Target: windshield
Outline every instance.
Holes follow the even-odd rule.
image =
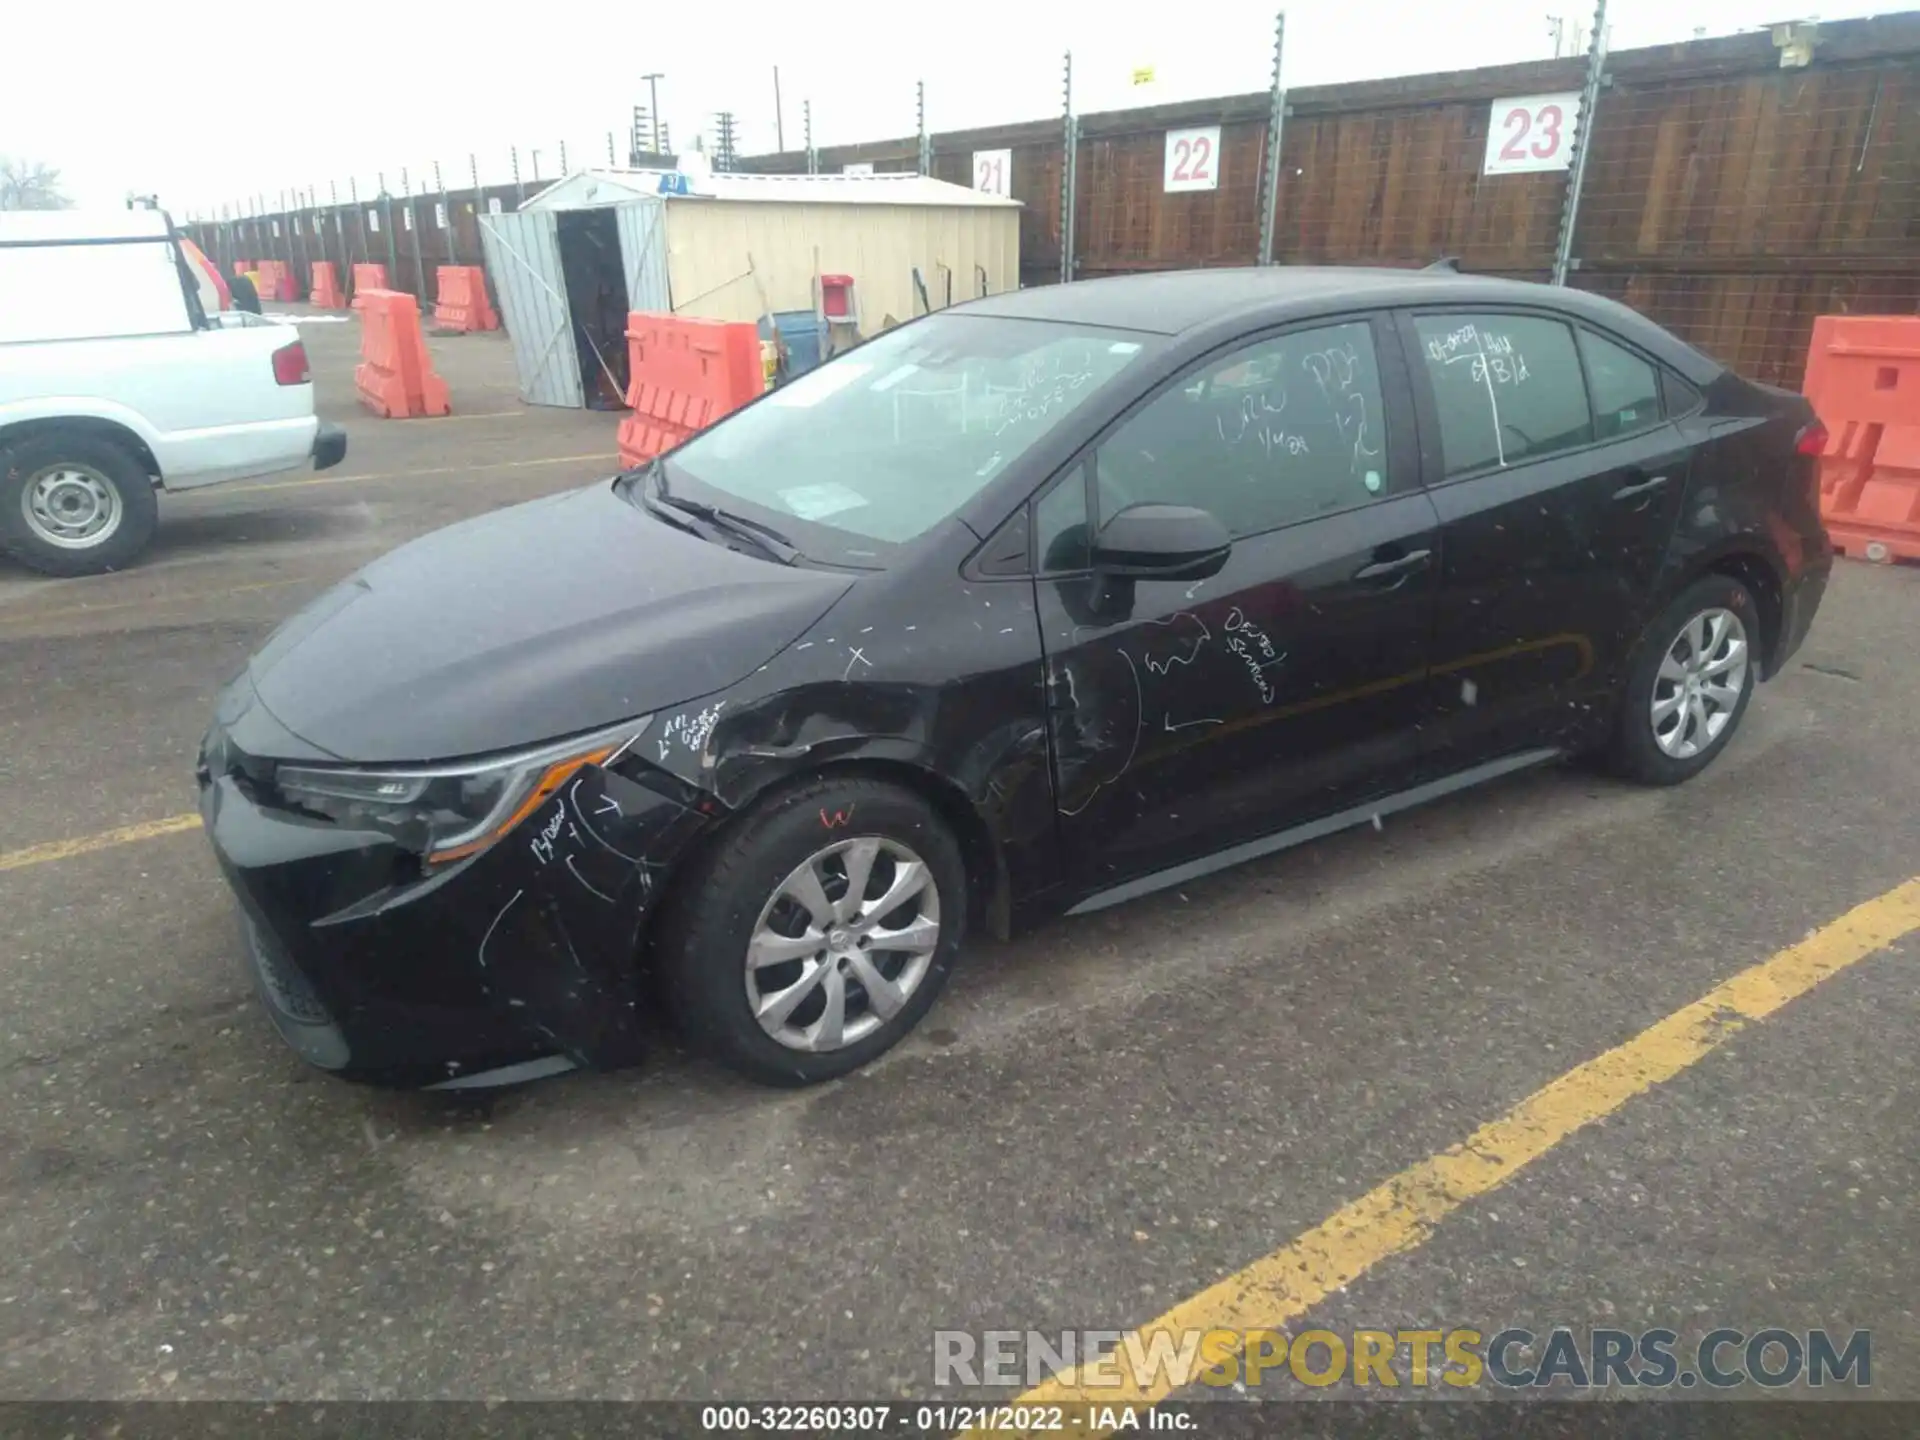
[[[814,552],[813,536],[836,532],[841,551],[856,563],[879,554],[872,542],[898,543],[914,539],[959,509],[1145,350],[1154,338],[1137,333],[995,317],[943,313],[887,333],[800,377],[673,451],[667,466],[677,492],[684,477],[721,494],[699,496],[725,508],[735,499],[760,507],[805,550]],[[816,531],[786,524],[790,518],[824,528]]]

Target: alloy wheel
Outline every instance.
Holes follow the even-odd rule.
[[[1662,753],[1675,760],[1691,759],[1716,742],[1729,725],[1748,682],[1750,651],[1744,623],[1732,610],[1716,607],[1694,615],[1671,642],[1655,677],[1649,714],[1656,744]]]
[[[759,913],[745,958],[745,984],[750,1007],[765,1033],[789,1049],[812,1052],[835,1051],[866,1038],[905,1008],[926,977],[940,941],[940,896],[929,867],[910,847],[890,838],[868,836],[842,840],[819,850],[788,874]]]

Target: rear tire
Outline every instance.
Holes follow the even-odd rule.
[[[0,549],[29,567],[52,576],[69,577],[103,573],[123,568],[149,544],[158,524],[158,504],[154,483],[143,462],[121,443],[81,430],[45,430],[0,451]]]
[[[912,792],[877,780],[849,776],[818,778],[780,792],[737,822],[689,873],[660,936],[657,961],[666,996],[691,1041],[739,1072],[763,1083],[795,1087],[842,1076],[883,1054],[915,1027],[937,998],[964,937],[968,892],[961,848],[932,808]]]
[[[1673,786],[1704,770],[1727,745],[1742,719],[1761,675],[1761,632],[1758,608],[1751,593],[1737,579],[1718,574],[1701,578],[1673,600],[1648,626],[1637,648],[1607,757],[1609,767],[1621,776],[1649,784]]]

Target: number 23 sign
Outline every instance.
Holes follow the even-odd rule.
[[[1563,93],[1498,99],[1492,101],[1483,173],[1488,175],[1568,170],[1580,111],[1580,92]]]

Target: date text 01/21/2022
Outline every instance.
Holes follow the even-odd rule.
[[[701,1410],[701,1430],[713,1433],[827,1433],[880,1435],[900,1432],[947,1435],[972,1431],[1002,1432],[1010,1434],[1058,1433],[1103,1433],[1132,1429],[1172,1432],[1191,1430],[1197,1422],[1191,1413],[1125,1404],[1040,1405],[943,1403],[908,1406],[887,1404],[865,1405],[800,1404],[707,1406]]]

